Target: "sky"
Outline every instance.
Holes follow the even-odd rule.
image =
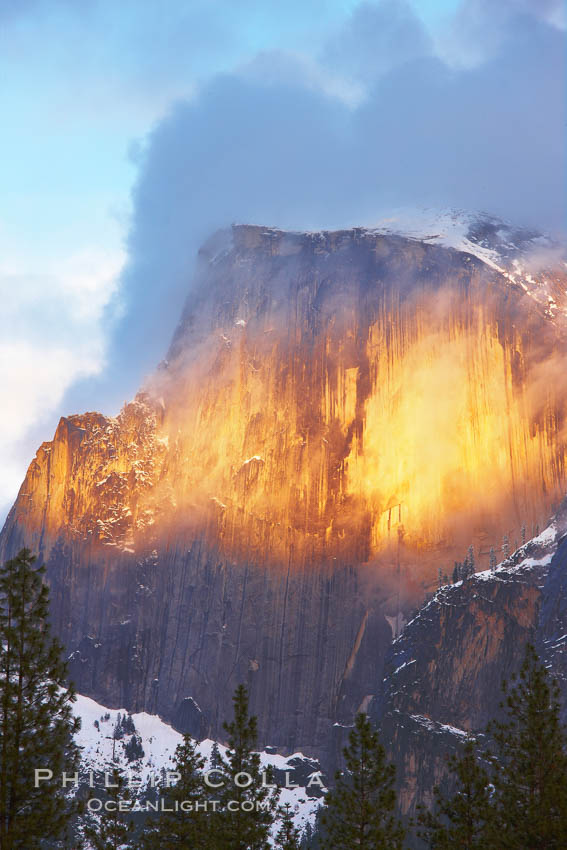
[[[192,262],[200,243],[214,230],[237,221],[307,229],[373,224],[395,207],[420,205],[480,209],[560,235],[564,230],[565,123],[564,98],[565,19],[562,0],[383,0],[359,3],[354,0],[239,0],[143,0],[0,0],[0,389],[4,411],[0,419],[0,520],[11,504],[38,444],[52,437],[59,416],[91,408],[114,416],[164,354],[185,299],[190,296]]]

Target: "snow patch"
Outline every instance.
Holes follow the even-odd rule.
[[[469,737],[469,733],[465,730],[453,726],[449,724],[444,724],[433,720],[425,716],[417,714],[411,714],[410,717],[418,723],[428,729],[428,731],[434,732],[439,734],[446,732],[456,736],[462,739]]]
[[[405,662],[395,669],[391,675],[394,676],[403,669],[408,666],[414,663],[416,663],[416,659],[412,659],[411,661]]]
[[[124,754],[124,744],[132,737],[126,734],[122,740],[115,740],[113,733],[119,715],[126,716],[130,713],[125,709],[110,709],[83,695],[78,695],[72,712],[81,719],[81,728],[76,734],[76,741],[81,750],[84,768],[100,775],[116,766],[124,771],[127,779],[131,779],[137,787],[145,788],[152,777],[160,774],[162,770],[172,770],[175,750],[184,737],[157,716],[142,712],[131,714],[137,734],[141,740],[144,757],[128,764]],[[308,822],[312,824],[322,798],[308,795],[306,787],[283,788],[280,798],[280,805],[289,803],[294,813],[294,824],[303,832]],[[294,760],[311,761],[301,751],[288,756],[263,752],[259,752],[262,769],[272,767],[280,771],[294,772]],[[197,749],[206,762],[206,768],[210,767],[214,740],[206,739],[198,744]],[[218,743],[220,754],[226,757],[226,747]],[[314,785],[315,790],[320,790],[320,785]]]

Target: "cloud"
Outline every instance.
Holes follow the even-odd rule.
[[[431,54],[427,37],[407,6],[387,3],[374,7],[367,3],[357,9],[343,32],[316,61],[300,62],[290,54],[264,52],[258,60],[231,74],[220,75],[203,85],[192,99],[179,102],[155,128],[138,154],[139,174],[133,197],[133,221],[128,244],[129,259],[123,279],[127,317],[112,354],[133,391],[142,371],[151,369],[162,356],[191,284],[192,262],[200,243],[215,229],[237,221],[296,228],[320,229],[373,223],[393,207],[419,205],[451,206],[494,213],[521,223],[557,231],[563,224],[564,129],[563,34],[541,18],[511,11],[506,18],[506,35],[492,54],[472,67],[457,67]],[[332,57],[336,67],[349,68],[353,77],[367,76],[361,97],[350,98],[332,87],[318,83]],[[379,33],[389,15],[393,46]],[[372,65],[372,44],[380,55]]]
[[[419,57],[432,55],[433,47],[430,37],[420,19],[405,0],[384,0],[380,3],[364,2],[358,5],[340,32],[330,39],[322,53],[321,59],[324,64],[341,72],[347,77],[367,83],[377,79],[391,70]]]
[[[95,253],[61,262],[41,263],[52,234],[42,206],[35,208],[30,247],[42,255],[34,265],[0,263],[4,358],[0,391],[14,393],[13,432],[0,434],[3,467],[17,450],[24,457],[20,436],[35,422],[51,423],[59,412],[97,407],[111,411],[135,392],[142,379],[164,355],[192,282],[192,267],[199,245],[216,229],[235,221],[315,229],[373,223],[399,206],[428,205],[480,208],[528,224],[557,230],[563,223],[564,140],[564,26],[558,0],[464,0],[441,50],[407,2],[362,3],[344,20],[347,4],[323,0],[308,4],[295,1],[271,13],[269,4],[248,0],[243,4],[198,2],[188,11],[177,5],[169,16],[158,3],[113,5],[101,0],[85,3],[80,11],[68,1],[25,0],[20,4],[0,0],[0,19],[11,22],[2,42],[13,73],[11,88],[18,109],[27,101],[41,118],[42,97],[52,114],[105,121],[115,112],[136,128],[174,95],[185,93],[148,135],[131,146],[131,158],[138,170],[126,263],[119,292],[114,278],[122,258]],[[103,160],[96,132],[88,147],[68,155],[66,130],[51,146],[61,148],[57,159],[44,138],[41,150],[45,168],[30,171],[28,160],[10,200],[13,209],[24,185],[49,187],[49,208],[67,203],[57,181],[93,167],[93,181],[107,173],[115,150]],[[38,68],[57,69],[64,89],[38,85]],[[25,68],[32,97],[21,98],[21,51],[35,60]],[[21,135],[24,147],[34,142],[35,123]],[[132,123],[137,102],[151,104]],[[73,219],[66,229],[68,239],[77,244]],[[45,176],[56,175],[58,195]],[[237,68],[211,77],[212,69]],[[117,307],[123,309],[123,322],[116,322]],[[26,385],[27,401],[17,390]]]
[[[523,31],[524,39],[529,39],[532,28],[542,24],[561,31],[565,29],[565,3],[561,0],[501,0],[497,3],[486,0],[463,0],[447,30],[438,40],[438,45],[447,59],[458,65],[474,66],[495,55],[508,42],[517,41],[519,33]]]
[[[33,428],[35,438],[48,421],[50,433],[61,412],[61,404],[66,391],[78,379],[95,375],[103,369],[106,345],[103,321],[105,312],[115,293],[117,277],[123,258],[118,256],[99,255],[93,252],[85,252],[54,263],[56,270],[47,268],[41,274],[25,272],[16,261],[0,269],[0,299],[2,303],[3,330],[0,345],[0,394],[3,400],[0,422],[0,514],[4,513],[22,481],[22,469],[29,460],[29,432]]]

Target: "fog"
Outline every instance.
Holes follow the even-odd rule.
[[[562,232],[564,220],[563,30],[548,23],[553,4],[508,3],[496,15],[486,3],[465,3],[452,26],[467,25],[471,34],[466,64],[458,65],[433,53],[431,41],[408,5],[390,3],[362,5],[313,65],[290,53],[263,54],[241,69],[206,80],[192,99],[177,102],[143,142],[131,148],[139,170],[133,197],[133,217],[128,239],[128,261],[122,280],[123,317],[115,331],[110,360],[110,382],[99,389],[107,399],[115,394],[119,370],[121,400],[163,356],[186,297],[191,292],[193,260],[200,244],[213,230],[236,221],[300,229],[319,229],[372,224],[394,207],[427,205],[481,210],[553,233]],[[337,84],[340,76],[350,87]]]

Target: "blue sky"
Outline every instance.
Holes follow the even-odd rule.
[[[209,228],[252,217],[287,226],[327,226],[362,223],[395,201],[485,204],[502,214],[516,210],[541,217],[546,228],[560,227],[556,210],[536,193],[552,180],[541,164],[526,176],[524,193],[515,191],[513,173],[500,175],[497,161],[485,147],[486,130],[480,130],[466,162],[452,156],[462,142],[456,136],[424,181],[425,159],[438,149],[421,104],[431,93],[431,124],[443,125],[445,102],[449,117],[443,135],[478,109],[493,77],[505,93],[502,122],[523,129],[503,140],[523,174],[531,158],[562,165],[553,110],[561,112],[553,82],[559,75],[557,46],[564,35],[563,5],[555,0],[407,0],[358,3],[351,0],[286,0],[209,0],[160,3],[149,0],[0,0],[0,292],[3,318],[0,340],[0,384],[6,408],[0,427],[0,513],[13,498],[38,442],[51,436],[58,417],[87,406],[113,414],[164,352],[188,286],[190,257]],[[366,168],[374,155],[390,156],[401,144],[416,171],[403,167],[392,186],[384,177],[370,188],[362,170],[326,191],[342,160],[356,156]],[[266,158],[262,180],[257,181],[257,164],[265,153],[260,148],[246,157],[259,137],[282,165],[275,174]],[[537,101],[538,137],[516,142],[518,135],[530,137],[531,112]],[[292,176],[307,164],[300,191],[296,191]],[[499,115],[497,100],[487,95],[489,115]],[[471,168],[480,170],[468,181],[459,176]],[[245,176],[241,184],[229,175],[237,169]],[[187,187],[172,189],[172,174]],[[302,132],[285,134],[293,121]],[[294,152],[294,136],[300,136],[302,147]],[[387,125],[378,124],[381,113],[389,116]],[[444,185],[447,160],[451,179]],[[261,193],[267,179],[269,198]]]
[[[8,239],[15,250],[35,253],[68,251],[71,240],[81,239],[115,251],[120,244],[129,205],[129,192],[136,172],[126,153],[131,141],[142,138],[175,99],[188,96],[204,78],[247,62],[259,52],[279,48],[303,52],[308,56],[318,53],[327,39],[339,30],[357,5],[350,0],[273,3],[257,2],[194,2],[161,4],[156,2],[96,2],[0,2],[0,36],[2,79],[0,102],[5,119],[0,137],[1,174],[0,214],[4,251]],[[419,3],[420,15],[432,28],[457,6],[456,0],[433,0]]]

